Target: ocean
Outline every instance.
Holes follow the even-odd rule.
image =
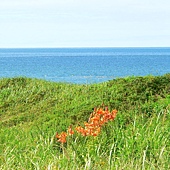
[[[44,79],[49,81],[60,82],[65,82],[82,84],[97,83],[106,81],[121,77],[134,76],[159,75],[170,73],[170,48],[38,48],[16,49],[0,48],[0,78],[9,77],[17,77],[21,76],[33,78]]]

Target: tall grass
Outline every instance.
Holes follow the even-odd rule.
[[[112,169],[134,169],[138,170],[151,169],[170,169],[170,144],[169,140],[170,136],[170,74],[162,76],[131,77],[114,80],[102,83],[87,85],[78,85],[66,83],[54,83],[41,80],[25,78],[8,78],[0,79],[0,169],[6,170],[21,169],[69,169]],[[66,143],[60,144],[55,137],[56,132],[66,131],[70,124],[74,127],[87,121],[90,114],[94,108],[105,104],[110,110],[114,109],[118,110],[117,116],[113,122],[108,122],[102,129],[101,133],[97,137],[89,136],[82,136],[76,133],[68,138]]]

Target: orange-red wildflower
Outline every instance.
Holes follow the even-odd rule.
[[[99,135],[102,126],[109,121],[113,121],[116,116],[117,112],[117,110],[112,110],[112,112],[111,113],[108,109],[108,107],[106,107],[105,110],[101,108],[97,109],[95,108],[93,112],[90,116],[88,122],[85,122],[84,125],[85,126],[84,128],[80,126],[76,127],[75,130],[83,136],[94,136],[94,137]],[[62,132],[61,134],[56,133],[56,138],[58,138],[58,141],[62,143],[65,143],[66,141],[66,137],[69,135],[73,135],[74,133],[74,132],[71,126],[70,126],[67,131],[67,134],[66,132]]]
[[[68,131],[68,135],[73,135],[74,133],[74,132],[71,126],[69,126]]]
[[[61,134],[56,133],[56,138],[58,138],[58,142],[65,143],[66,143],[67,132],[66,134],[66,132],[62,132]]]
[[[87,133],[85,129],[80,126],[78,126],[77,128],[76,126],[76,130],[79,134],[80,133],[84,136],[88,135],[85,133]]]
[[[104,113],[103,109],[101,108],[97,110],[96,113],[100,115],[103,115]]]

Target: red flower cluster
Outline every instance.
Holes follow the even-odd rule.
[[[79,133],[84,136],[96,136],[100,133],[101,129],[102,126],[109,121],[113,121],[116,116],[117,112],[117,110],[112,110],[112,112],[109,112],[108,108],[106,107],[104,111],[102,108],[96,109],[94,111],[90,116],[89,121],[84,123],[84,128],[80,126],[76,127],[75,130]],[[62,143],[65,143],[66,141],[66,137],[69,135],[73,135],[74,133],[74,132],[71,126],[70,126],[67,133],[65,132],[63,132],[59,135],[57,132],[56,137],[57,139],[58,137],[58,141]]]

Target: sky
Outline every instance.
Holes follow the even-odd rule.
[[[49,48],[62,47],[170,47],[170,0],[94,0],[0,0],[0,48],[30,48],[45,47]]]

